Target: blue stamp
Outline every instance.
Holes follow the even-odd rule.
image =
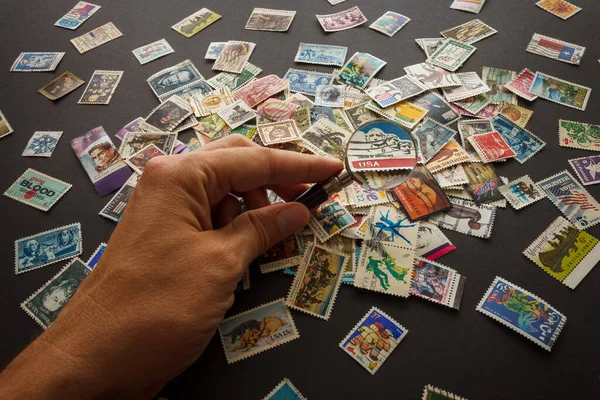
[[[347,52],[347,47],[343,46],[326,45],[305,43],[301,42],[294,60],[296,62],[305,63],[326,65],[343,66]]]
[[[295,387],[288,379],[284,379],[281,383],[274,388],[268,395],[263,398],[263,400],[305,400],[305,398]]]
[[[561,332],[566,322],[566,317],[543,300],[538,297],[500,277],[496,277],[483,297],[476,309],[489,317],[498,321],[521,334],[547,350],[550,351]]]
[[[97,11],[101,8],[101,6],[82,1],[79,2],[53,25],[72,30],[76,29],[88,19]]]
[[[15,72],[35,72],[54,71],[57,66],[65,54],[64,52],[22,52],[17,58],[11,67],[10,71]]]
[[[522,164],[542,149],[546,144],[545,142],[527,130],[516,125],[511,121],[502,115],[498,115],[492,119],[492,124],[494,128],[508,144],[511,149],[516,153],[515,159]]]
[[[159,97],[162,95],[173,93],[178,89],[191,84],[204,78],[190,60],[186,60],[169,68],[159,71],[148,78],[147,81],[156,96]]]
[[[600,183],[600,156],[595,155],[573,159],[568,160],[570,164],[584,185],[590,185]]]
[[[331,74],[300,70],[296,69],[289,69],[283,78],[290,80],[290,90],[296,92],[314,96],[316,93],[317,86],[324,85],[329,85],[333,81],[333,77]]]
[[[90,270],[93,270],[99,261],[105,250],[107,245],[106,243],[101,243],[93,254],[88,260],[86,264]]]
[[[393,319],[377,308],[373,307],[341,342],[340,347],[373,375],[377,371],[408,332],[409,331]]]
[[[331,107],[321,106],[317,106],[309,108],[311,123],[313,125],[319,120],[323,118],[327,119],[330,121],[335,123],[335,118]]]
[[[15,241],[15,273],[18,274],[38,268],[63,260],[77,256],[82,253],[81,224],[75,223],[27,237]]]

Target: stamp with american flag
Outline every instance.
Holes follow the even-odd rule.
[[[525,51],[560,61],[576,65],[579,65],[586,49],[585,47],[536,33],[535,32]]]

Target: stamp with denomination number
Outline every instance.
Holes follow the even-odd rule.
[[[233,91],[242,87],[251,81],[262,72],[262,69],[251,63],[247,62],[244,66],[242,72],[238,74],[227,72],[221,72],[206,81],[211,86],[216,89],[218,89],[226,87]]]
[[[289,400],[307,400],[295,387],[287,378],[284,378],[282,382],[281,382],[266,396],[261,400],[280,400],[284,399]]]
[[[475,47],[451,38],[444,41],[440,47],[427,60],[428,63],[438,66],[452,72],[457,70],[476,50]]]
[[[416,247],[418,235],[419,223],[408,221],[408,217],[394,206],[388,205],[378,205],[371,208],[368,217],[368,223],[364,238],[366,240],[373,240],[392,243],[397,246],[412,249]]]
[[[320,119],[302,133],[302,146],[306,148],[315,154],[325,157],[335,158],[341,160],[344,158],[346,145],[351,136],[350,132],[343,129],[327,119]]]
[[[561,146],[586,150],[596,151],[600,151],[600,125],[597,125],[580,122],[559,119],[559,143]]]
[[[15,200],[43,211],[47,211],[58,202],[63,195],[71,189],[72,185],[63,181],[29,168],[4,192],[4,195]]]
[[[415,248],[416,256],[432,261],[456,249],[456,247],[443,233],[436,225],[426,221],[422,221],[419,225],[417,244]]]
[[[530,93],[529,89],[531,86],[535,74],[531,71],[529,69],[525,68],[511,81],[505,84],[504,88],[516,94],[520,97],[530,101],[536,100],[538,96]]]
[[[459,164],[446,168],[445,168],[434,174],[434,176],[437,181],[442,188],[448,188],[452,187],[461,186],[469,182],[465,172],[463,165]]]
[[[468,140],[468,138],[474,135],[494,131],[494,127],[492,125],[491,120],[487,119],[472,119],[470,120],[460,120],[457,125],[460,135],[463,147],[471,157],[471,161],[481,161],[481,159],[477,153],[474,148]]]
[[[539,72],[536,72],[529,90],[532,94],[539,96],[541,98],[569,107],[584,111],[586,108],[588,100],[591,94],[592,89],[587,87]]]
[[[439,32],[446,38],[452,38],[458,41],[468,44],[473,44],[498,32],[495,29],[478,19],[475,19],[452,28]]]
[[[492,119],[492,124],[495,130],[499,133],[509,146],[515,152],[515,159],[522,164],[540,151],[546,144],[543,140],[538,137],[524,128],[521,127],[511,121],[503,115],[498,115]]]
[[[349,9],[332,14],[316,15],[318,21],[326,33],[327,32],[335,32],[353,28],[361,25],[368,21],[367,19],[361,11],[358,6],[356,6]]]
[[[190,60],[184,60],[184,61],[173,66],[162,70],[150,76],[147,81],[153,92],[158,97],[165,95],[169,95],[178,90],[199,80],[203,79],[202,75]]]
[[[533,114],[533,111],[520,106],[503,101],[501,101],[496,109],[497,113],[505,117],[520,127],[524,129]]]
[[[57,145],[59,140],[63,133],[62,131],[36,131],[29,140],[21,156],[46,157],[51,157],[52,154]]]
[[[381,69],[388,63],[368,53],[356,52],[345,64],[339,74],[338,79],[364,90],[370,81],[377,73]]]
[[[432,89],[444,87],[450,87],[461,86],[462,83],[456,74],[452,73],[441,68],[426,62],[405,67],[404,68],[406,73],[416,78],[428,89]]]
[[[245,29],[250,30],[274,31],[283,32],[288,30],[297,11],[279,10],[260,8],[254,8],[246,24]]]
[[[557,39],[536,33],[534,33],[531,40],[527,46],[526,51],[552,59],[576,65],[579,65],[586,49],[585,47]]]
[[[437,152],[441,150],[444,146],[456,133],[454,130],[431,119],[425,118],[415,129],[413,132],[414,137],[417,139],[422,156],[425,163],[431,159]]]
[[[427,168],[433,173],[467,162],[470,160],[470,156],[458,143],[453,137],[426,163]]]
[[[491,132],[470,136],[468,139],[479,155],[484,161],[488,163],[490,162],[499,161],[515,157],[516,155],[515,151],[511,148],[501,134],[495,130]]]
[[[296,239],[294,236],[288,236],[287,238],[279,242],[267,250],[263,255],[258,258],[261,273],[267,273],[291,267],[300,265],[303,257],[303,253],[300,248]]]
[[[435,303],[444,305],[459,310],[466,278],[455,270],[444,265],[419,257],[415,260],[413,271],[413,278],[411,282],[410,294],[419,297],[424,298]]]
[[[600,183],[600,156],[596,155],[582,157],[581,158],[569,159],[568,161],[571,166],[577,175],[584,185],[590,185]]]
[[[476,72],[468,72],[464,73],[458,73],[457,75],[462,83],[461,86],[446,88],[442,88],[445,98],[450,102],[459,101],[480,94],[489,92],[491,90],[483,80],[478,76]]]
[[[558,338],[566,322],[565,316],[541,298],[498,276],[493,281],[477,306],[476,310],[508,327],[537,344],[549,352]]]
[[[172,53],[175,52],[168,42],[164,38],[159,40],[143,46],[133,50],[132,52],[135,57],[140,63],[142,65]]]
[[[216,60],[213,65],[212,69],[222,71],[233,73],[241,73],[243,70],[246,63],[249,59],[256,45],[255,43],[242,41],[228,41]]]
[[[403,28],[411,19],[401,14],[390,11],[388,11],[380,17],[374,22],[369,26],[369,28],[382,33],[392,38],[401,28]]]
[[[391,106],[401,101],[415,96],[425,91],[426,87],[419,81],[410,75],[405,75],[378,86],[372,87],[366,90],[366,93],[383,108]]]
[[[285,73],[284,79],[288,79],[290,82],[290,90],[296,92],[309,95],[315,95],[317,86],[324,85],[329,85],[333,82],[333,77],[331,74],[295,69],[290,69]]]
[[[138,182],[140,175],[136,174],[132,174],[122,187],[121,187],[98,214],[113,221],[118,222],[122,216],[126,206]]]
[[[190,38],[196,34],[221,18],[222,16],[206,8],[203,8],[198,11],[186,17],[171,27],[176,31],[188,38]]]
[[[233,94],[236,99],[242,99],[252,108],[274,95],[287,89],[287,73],[283,80],[277,76],[272,74],[249,82],[242,87],[235,90]]]
[[[67,71],[63,73],[37,91],[47,98],[51,100],[56,100],[75,90],[77,88],[85,83],[85,82],[70,72]]]
[[[342,108],[344,107],[345,89],[345,85],[320,85],[316,87],[315,98],[315,105],[321,106]]]
[[[101,6],[90,3],[83,1],[79,1],[76,5],[57,21],[53,25],[71,30],[75,30],[101,8]]]
[[[301,133],[293,120],[285,120],[276,122],[261,124],[257,125],[258,134],[265,145],[269,145],[294,141],[301,139]]]
[[[465,188],[477,204],[485,203],[502,199],[502,195],[498,190],[503,184],[500,178],[493,167],[489,164],[479,163],[469,163],[464,165],[464,169],[468,179],[468,184]]]
[[[139,127],[145,131],[171,132],[189,116],[193,113],[189,103],[177,95],[173,95],[167,100],[158,106],[148,115],[144,121],[140,123]]]
[[[125,71],[99,70],[95,70],[77,104],[100,105],[105,105],[109,104]]]
[[[541,0],[534,4],[552,14],[564,20],[566,20],[574,15],[580,11],[581,11],[581,8],[573,4],[563,0]]]
[[[340,46],[319,44],[315,44],[300,42],[297,53],[294,60],[296,62],[314,64],[326,65],[343,66],[346,56],[348,48],[344,46]]]
[[[106,43],[122,36],[122,34],[112,22],[109,22],[93,30],[71,40],[71,42],[81,55],[82,54]]]
[[[54,71],[65,54],[64,52],[22,52],[13,63],[10,69],[11,72],[39,72]]]
[[[498,189],[500,193],[504,196],[513,207],[518,210],[530,205],[546,196],[544,192],[527,174],[521,177],[509,182]]]
[[[194,95],[189,100],[190,105],[193,112],[196,117],[205,117],[215,113],[220,109],[228,105],[233,104],[236,100],[231,91],[228,87],[222,87],[218,89],[202,95]]]

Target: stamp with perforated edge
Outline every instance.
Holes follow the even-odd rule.
[[[440,171],[469,161],[471,156],[462,148],[454,138],[451,138],[426,164],[427,168],[433,173],[436,173]]]
[[[54,71],[59,63],[65,55],[65,52],[21,52],[10,68],[10,72],[39,72]]]
[[[407,216],[395,207],[391,205],[378,205],[371,208],[368,218],[368,223],[364,238],[366,240],[374,240],[392,243],[400,247],[411,249],[416,247],[418,239],[419,222],[410,222]]]
[[[419,225],[417,244],[415,248],[416,254],[419,257],[432,261],[456,249],[456,247],[443,233],[436,225],[426,221],[422,221]]]
[[[288,236],[287,238],[279,242],[267,250],[263,255],[258,258],[258,264],[262,273],[267,273],[291,267],[300,265],[303,258],[303,253],[300,248],[295,236]]]
[[[345,64],[336,78],[346,83],[361,89],[367,88],[369,82],[387,63],[387,62],[368,53],[356,52]]]
[[[581,111],[585,111],[592,89],[588,87],[581,85],[543,73],[538,71],[534,76],[529,92],[544,99],[558,104],[577,109]]]
[[[467,400],[467,399],[446,391],[447,390],[440,389],[429,384],[424,387],[423,395],[421,400]]]
[[[514,158],[516,154],[501,135],[496,131],[470,136],[468,139],[479,155],[485,162],[501,161],[510,158]]]
[[[51,157],[51,156],[59,141],[63,133],[62,131],[36,131],[29,140],[21,156],[46,157]]]
[[[293,120],[285,120],[281,121],[261,124],[257,125],[258,133],[263,143],[268,146],[274,144],[300,140],[301,138],[301,133]]]
[[[374,375],[388,358],[402,340],[407,335],[408,330],[388,315],[376,307],[372,307],[358,323],[354,326],[346,337],[339,344],[340,348],[354,359],[369,372]]]
[[[8,197],[42,211],[47,211],[53,206],[71,189],[72,185],[63,181],[29,168],[3,193]]]
[[[449,38],[445,40],[443,44],[427,59],[427,62],[450,71],[455,71],[477,50],[475,47],[457,40]]]
[[[455,270],[444,265],[423,258],[417,257],[414,263],[410,294],[458,310],[460,306],[466,278]]]
[[[356,6],[349,9],[332,14],[316,15],[318,21],[326,33],[327,32],[335,32],[353,28],[363,24],[368,20],[361,11],[358,6]]]
[[[497,30],[486,24],[482,21],[478,19],[474,19],[465,23],[452,28],[450,28],[440,32],[445,38],[451,38],[469,45],[484,39],[497,33]]]
[[[504,85],[504,88],[514,93],[518,96],[526,100],[531,101],[535,100],[539,96],[529,93],[529,89],[533,80],[535,73],[530,70],[525,68],[511,81]]]
[[[440,227],[468,235],[484,239],[488,239],[491,235],[497,207],[489,204],[477,204],[472,201],[452,197],[448,197],[452,207],[445,211],[431,216],[429,221]]]
[[[569,159],[568,161],[571,166],[581,181],[585,185],[591,185],[595,184],[600,183],[600,156],[596,155],[582,157],[581,158]]]
[[[242,360],[278,346],[300,337],[299,333],[294,323],[291,313],[282,298],[230,317],[222,321],[218,328],[219,334],[228,364]]]
[[[272,31],[283,32],[288,30],[295,16],[296,12],[297,11],[279,10],[260,8],[254,8],[246,24],[245,29],[250,30]]]
[[[190,38],[194,35],[207,27],[221,18],[222,16],[206,8],[203,8],[198,11],[186,17],[171,27],[176,31],[188,38]]]
[[[579,149],[595,151],[600,151],[600,125],[597,125],[580,122],[559,119],[558,133],[560,146]]]
[[[319,240],[320,242],[324,242],[356,222],[354,218],[338,200],[332,200],[320,205],[310,218],[309,225],[311,230]]]
[[[417,141],[423,158],[423,162],[426,163],[434,157],[445,145],[452,138],[456,135],[456,131],[427,117],[414,129],[413,134]]]
[[[293,400],[307,400],[292,383],[291,381],[286,378],[284,378],[269,394],[261,400],[280,400],[284,399]]]
[[[322,85],[328,85],[332,83],[334,77],[329,73],[323,73],[319,72],[302,70],[290,68],[283,77],[288,80],[289,80],[290,90],[294,92],[315,96],[317,86]]]
[[[526,175],[509,182],[498,189],[501,194],[505,197],[512,207],[518,210],[530,205],[539,200],[546,197],[545,192],[527,175]]]
[[[340,46],[320,44],[316,44],[300,42],[297,53],[294,60],[296,62],[313,64],[326,65],[343,66],[346,56],[348,48],[345,46]]]
[[[111,22],[107,23],[71,40],[71,42],[81,55],[82,54],[106,43],[122,36],[122,34],[116,26]]]
[[[95,70],[77,104],[104,105],[108,105],[114,94],[125,71],[99,70]]]
[[[534,4],[552,14],[564,20],[568,19],[583,9],[573,4],[563,0],[541,0]]]
[[[526,51],[534,54],[575,65],[579,65],[586,49],[585,47],[558,39],[536,33],[534,33],[531,40],[527,46]]]
[[[561,313],[541,298],[500,277],[496,276],[479,303],[476,310],[510,328],[548,351],[552,349],[566,323],[566,317]]]
[[[145,120],[139,124],[139,128],[145,131],[171,132],[187,118],[193,113],[189,103],[182,98],[176,95],[174,95],[152,110]]]
[[[98,263],[105,250],[107,246],[107,243],[102,242],[96,249],[94,252],[86,262],[86,266],[91,270],[93,270]]]
[[[409,22],[411,19],[401,14],[390,11],[388,11],[380,17],[374,22],[369,26],[369,28],[384,34],[387,36],[392,37]]]
[[[428,110],[424,108],[405,100],[388,107],[381,108],[374,100],[370,100],[365,106],[366,109],[385,118],[392,120],[410,129],[414,128],[421,122],[428,112]]]

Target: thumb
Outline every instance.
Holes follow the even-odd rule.
[[[310,218],[310,212],[305,206],[299,203],[291,202],[271,205],[243,213],[237,217],[224,229],[230,242],[234,246],[234,251],[238,252],[249,262],[261,255],[272,246],[305,226]]]

